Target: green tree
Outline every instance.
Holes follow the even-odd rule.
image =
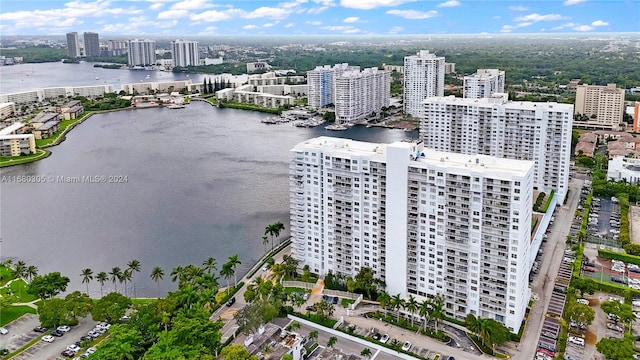
[[[231,267],[233,269],[234,281],[234,285],[237,285],[236,270],[237,265],[241,264],[241,261],[238,259],[238,255],[236,254],[232,254],[228,259],[228,263]]]
[[[318,336],[319,334],[317,330],[312,330],[308,335],[309,340],[313,341],[318,339]]]
[[[630,335],[626,335],[622,338],[614,338],[614,339],[603,337],[596,345],[596,349],[602,354],[609,360],[614,360],[631,359],[635,353],[634,346],[634,337]]]
[[[83,269],[81,273],[82,279],[82,283],[85,283],[87,288],[87,295],[89,292],[88,287],[91,280],[93,280],[93,272],[91,269],[87,268],[85,269]]]
[[[27,288],[27,292],[40,298],[45,299],[50,299],[60,293],[65,291],[69,282],[69,278],[63,276],[58,272],[53,272],[42,276],[35,276]]]
[[[105,282],[108,281],[108,276],[106,272],[99,272],[96,276],[96,282],[97,280],[100,284],[101,294],[101,298],[103,295],[103,287]]]
[[[583,297],[585,293],[588,294],[593,295],[596,289],[597,289],[595,283],[591,279],[587,279],[579,277],[574,277],[571,281],[571,285],[575,290],[579,292],[579,297]]]
[[[142,334],[139,329],[134,328],[130,326],[118,325],[113,325],[109,331],[109,339],[99,346],[92,357],[104,360],[128,360],[139,359],[144,353],[144,347],[140,344],[144,344],[144,339]]]
[[[414,313],[419,309],[419,304],[418,302],[413,295],[410,295],[406,302],[406,310],[410,313],[411,319],[411,326],[413,326]]]
[[[431,316],[432,312],[432,308],[430,299],[426,299],[421,302],[420,302],[418,311],[423,320],[423,326],[425,332],[426,330],[428,321]]]
[[[395,294],[397,295],[392,296],[390,301],[390,305],[393,310],[397,312],[397,317],[396,321],[399,322],[400,314],[401,310],[404,309],[405,303],[403,299],[401,298],[400,294]]]
[[[437,294],[432,300],[431,303],[432,311],[431,315],[433,318],[435,322],[435,330],[438,331],[438,322],[443,319],[444,315],[443,306],[444,308],[444,298],[441,294]]]
[[[224,263],[220,272],[220,276],[221,276],[227,280],[227,290],[226,288],[227,294],[230,290],[230,285],[229,280],[233,275],[234,277],[234,271],[232,267],[229,263]]]
[[[387,313],[387,307],[390,303],[391,299],[391,297],[388,293],[383,291],[378,295],[377,300],[382,308],[384,309],[385,315],[386,317]]]
[[[38,275],[38,269],[36,266],[32,265],[31,265],[26,268],[25,273],[26,277],[30,280],[28,281],[32,281],[34,277]]]
[[[280,221],[267,225],[264,235],[270,235],[271,237],[272,251],[274,247],[273,244],[273,240],[279,236],[281,232],[281,231],[285,230],[285,225],[281,222]]]
[[[245,346],[241,344],[232,344],[223,348],[220,354],[220,358],[223,360],[258,360],[257,356],[251,356]]]
[[[152,280],[156,282],[158,290],[158,297],[160,297],[159,281],[163,279],[164,273],[163,269],[157,266],[153,268],[153,269],[150,276]]]
[[[566,312],[568,318],[571,320],[588,325],[592,323],[595,318],[595,310],[587,305],[581,304],[574,301],[570,303]]]
[[[360,355],[368,359],[372,356],[372,352],[369,348],[365,348],[361,351]]]
[[[15,265],[12,272],[14,277],[17,279],[26,277],[25,276],[27,267],[25,262],[23,261],[18,261]]]
[[[124,290],[125,296],[128,296],[127,291],[127,282],[131,281],[132,279],[132,273],[131,269],[126,268],[122,273],[119,279],[124,285]]]
[[[332,316],[335,309],[334,310],[334,305],[330,303],[325,300],[322,300],[314,305],[314,307],[319,318],[324,321],[325,320]]]
[[[282,356],[282,360],[294,360],[293,355],[287,353]]]
[[[121,282],[122,280],[122,270],[118,267],[113,267],[111,271],[109,273],[111,281],[113,282],[115,287],[115,291],[117,292],[117,282]]]
[[[98,321],[105,321],[112,323],[119,321],[126,313],[127,309],[131,306],[131,300],[120,293],[113,292],[96,301],[91,312],[93,320]]]
[[[56,327],[62,325],[75,325],[79,322],[71,310],[67,308],[67,303],[65,299],[54,298],[53,299],[45,300],[39,308],[39,319],[42,326],[49,327]]]
[[[265,235],[262,236],[262,241],[263,245],[265,248],[265,254],[266,254],[268,250],[267,249],[267,245],[269,244],[269,240],[267,236]]]
[[[212,257],[210,257],[204,261],[202,265],[203,265],[203,270],[207,271],[207,273],[211,274],[212,270],[217,270],[217,266],[216,259]]]
[[[337,342],[337,337],[333,336],[332,336],[328,339],[327,346],[327,347],[332,348],[334,347]]]
[[[134,298],[136,298],[136,292],[135,277],[132,275],[135,273],[139,273],[141,270],[141,264],[139,260],[135,259],[132,260],[127,263],[128,268],[127,269],[131,275],[131,279],[133,284],[134,294]]]

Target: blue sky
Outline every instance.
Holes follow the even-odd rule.
[[[88,0],[60,1],[2,0],[0,7],[0,35],[55,35],[73,31],[94,31],[104,35],[177,35],[256,34],[328,34],[332,35],[413,34],[541,33],[634,32],[640,31],[640,3],[636,0],[541,0],[537,1],[463,0],[422,1],[418,0],[297,0],[281,1],[168,0],[92,1]]]

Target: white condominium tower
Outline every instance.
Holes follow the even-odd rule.
[[[428,98],[424,102],[424,112],[420,127],[420,137],[428,148],[465,154],[481,154],[510,159],[529,160],[534,162],[533,188],[549,193],[553,189],[561,204],[567,194],[573,113],[573,105],[567,104],[508,101],[508,94],[495,93],[491,98],[473,99],[457,98],[453,96]]]
[[[413,296],[420,300],[439,294],[445,298],[444,310],[447,315],[462,320],[469,313],[503,322],[513,333],[520,328],[530,294],[528,286],[533,186],[532,182],[533,162],[501,159],[482,155],[465,155],[424,149],[421,143],[398,142],[390,144],[378,144],[326,137],[319,137],[300,143],[291,150],[290,175],[290,195],[292,256],[322,276],[330,271],[353,276],[363,267],[371,267],[376,277],[386,282],[389,295]]]
[[[444,96],[445,57],[438,57],[426,50],[421,50],[415,55],[404,57],[404,96],[403,100],[404,108],[404,112],[410,114],[415,117],[419,117],[422,111],[422,103],[425,98],[435,96]]]
[[[356,70],[345,71],[339,74],[335,77],[335,111],[337,123],[346,123],[366,118],[372,114],[381,112],[381,108],[389,105],[390,91],[390,72],[373,68],[367,68],[362,71]]]
[[[577,85],[576,90],[575,113],[577,115],[575,125],[582,128],[618,130],[623,120],[624,108],[625,90],[616,88],[616,84],[613,83],[606,86],[588,85]]]
[[[476,73],[468,76],[464,76],[463,97],[466,98],[472,98],[474,99],[490,97],[495,93],[504,93],[505,81],[505,72],[497,69],[478,69]]]
[[[155,40],[147,40],[149,39],[141,40],[135,39],[127,42],[128,56],[128,66],[143,66],[154,65],[156,62],[155,54],[156,44]]]
[[[198,41],[193,41],[181,40],[171,41],[172,57],[172,66],[177,67],[198,66],[200,61],[199,60]]]
[[[350,66],[346,63],[341,64],[337,64],[332,67],[330,65],[318,66],[313,70],[307,72],[308,96],[308,104],[313,107],[318,108],[323,108],[335,103],[335,78],[343,72],[355,70],[359,71],[359,66]]]

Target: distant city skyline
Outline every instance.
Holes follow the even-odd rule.
[[[340,35],[464,34],[629,32],[637,32],[640,21],[640,6],[637,1],[627,0],[596,1],[592,0],[518,1],[443,0],[439,1],[401,0],[306,0],[272,1],[156,0],[115,1],[103,0],[89,1],[76,0],[72,1],[3,1],[0,17],[0,34],[5,35],[63,35],[68,32],[98,32],[101,36],[118,35],[168,35],[173,34],[199,36],[208,35],[249,35],[253,34]]]

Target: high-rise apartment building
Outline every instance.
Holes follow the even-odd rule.
[[[445,300],[444,311],[448,316],[462,320],[469,313],[503,322],[512,332],[517,332],[521,325],[530,295],[528,284],[530,253],[534,163],[530,161],[504,159],[482,155],[468,155],[424,149],[422,143],[399,142],[386,145],[325,137],[319,137],[300,143],[291,150],[290,173],[290,213],[293,256],[314,272],[324,275],[330,271],[353,276],[363,267],[371,268],[377,278],[386,282],[388,293],[405,297],[412,295],[421,300],[434,295],[442,295]]]
[[[416,117],[420,117],[422,110],[422,103],[425,98],[436,96],[444,96],[445,57],[438,57],[426,50],[421,50],[415,55],[404,57],[404,93],[403,97],[404,112]]]
[[[106,50],[103,50],[103,53],[107,56],[117,56],[124,55],[128,50],[128,41],[124,40],[107,40],[106,45]]]
[[[341,64],[337,64],[332,67],[330,65],[318,66],[313,70],[307,72],[308,96],[308,104],[313,107],[318,108],[323,108],[336,103],[335,92],[335,78],[344,72],[349,71],[359,71],[359,66],[350,66],[346,63]]]
[[[346,71],[339,74],[335,77],[335,121],[338,123],[347,123],[366,118],[374,113],[379,113],[382,108],[389,105],[390,91],[390,72],[373,68],[368,68],[361,71],[357,70]]]
[[[576,89],[575,112],[575,126],[590,129],[605,129],[618,130],[623,120],[625,92],[624,89],[618,89],[614,83],[605,86],[589,85],[577,85]]]
[[[530,160],[534,162],[534,171],[533,186],[541,191],[554,190],[561,204],[567,194],[571,140],[573,105],[567,104],[508,101],[508,94],[495,93],[491,98],[473,99],[457,98],[453,96],[428,98],[424,102],[424,112],[420,127],[420,137],[428,148],[465,154],[483,154],[507,159]]]
[[[149,39],[141,40],[136,39],[128,41],[127,45],[128,51],[128,66],[147,66],[152,65],[156,63],[155,52],[156,44],[155,40],[147,40]]]
[[[76,58],[81,56],[81,52],[80,51],[78,33],[76,32],[70,32],[66,34],[67,47],[68,51],[68,56],[72,58]]]
[[[84,48],[84,53],[86,57],[96,57],[101,55],[100,49],[99,34],[94,32],[83,32]]]
[[[175,67],[198,66],[200,62],[198,47],[198,41],[193,41],[181,40],[180,39],[171,42],[172,56],[172,65]]]
[[[468,76],[464,76],[463,97],[473,99],[486,98],[490,97],[495,93],[504,93],[505,81],[505,72],[497,69],[478,69],[476,73]]]

